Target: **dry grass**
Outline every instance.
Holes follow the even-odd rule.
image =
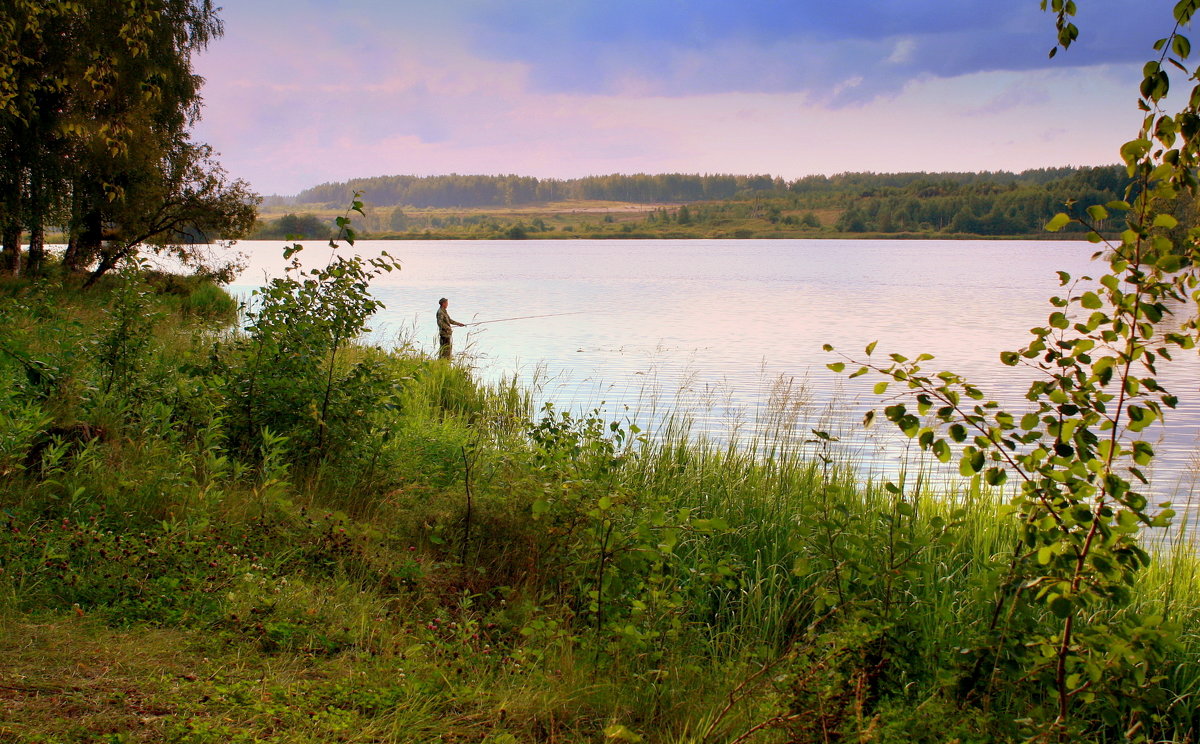
[[[159,629],[112,629],[81,618],[53,619],[43,623],[8,623],[0,640],[0,742],[7,744],[111,744],[194,743],[232,740],[303,742],[346,741],[350,742],[409,741],[402,731],[423,730],[431,736],[481,727],[490,716],[475,710],[448,717],[433,700],[415,700],[405,713],[382,711],[360,712],[370,702],[355,696],[365,690],[381,689],[406,677],[398,667],[356,663],[354,657],[317,657],[301,654],[264,654],[240,644],[223,642],[205,634]]]
[[[121,733],[124,742],[162,742],[162,722],[177,713],[178,702],[189,697],[185,688],[196,687],[204,668],[197,668],[196,657],[184,651],[185,637],[176,631],[145,629],[126,631],[96,626],[83,617],[71,620],[55,619],[45,623],[7,623],[0,638],[0,741],[13,742],[53,740],[86,741]]]
[[[580,715],[578,685],[553,684],[539,674],[501,684],[479,668],[427,656],[418,643],[406,654],[372,657],[355,654],[324,656],[296,653],[269,653],[213,634],[161,629],[117,629],[102,626],[85,617],[56,617],[40,622],[6,622],[0,629],[0,742],[6,744],[200,744],[268,742],[272,744],[453,742],[513,741],[507,731],[523,732],[535,739],[577,741],[603,726],[593,715]]]

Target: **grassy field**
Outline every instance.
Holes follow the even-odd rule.
[[[650,237],[667,238],[795,238],[842,237],[833,227],[843,210],[827,208],[773,212],[737,203],[691,204],[684,209],[697,215],[681,225],[678,216],[681,204],[639,204],[598,201],[569,201],[509,208],[444,208],[366,207],[356,222],[367,238],[402,239],[446,238],[451,239],[488,239],[516,237],[538,239]],[[260,214],[262,229],[269,231],[271,223],[288,214],[310,215],[331,226],[341,211],[318,203],[265,207]],[[808,215],[808,224],[800,223]]]
[[[848,232],[836,228],[844,209],[831,207],[771,209],[761,203],[743,202],[687,204],[686,209],[693,215],[679,222],[680,204],[639,204],[599,201],[569,201],[508,208],[429,208],[364,206],[363,215],[355,215],[354,224],[360,238],[397,240],[420,239],[540,239],[832,239],[1047,239],[1049,233],[1015,234],[1002,237],[940,231]],[[322,204],[270,205],[260,208],[257,230],[246,239],[283,239],[290,234],[305,239],[324,239],[335,231],[335,218],[345,215],[345,209]],[[46,243],[65,244],[66,234],[52,229],[46,236]],[[307,221],[303,230],[290,229],[280,220],[297,217]]]
[[[529,394],[509,382],[482,386],[462,358],[449,362],[337,340],[333,309],[354,315],[340,290],[306,297],[279,291],[275,315],[250,316],[245,332],[227,326],[237,310],[212,286],[126,273],[85,295],[58,280],[5,284],[0,303],[0,740],[16,744],[330,742],[638,742],[708,744],[743,742],[996,742],[1036,738],[1048,714],[1047,689],[1005,649],[1054,625],[1038,606],[1010,604],[996,615],[1017,540],[1003,495],[966,480],[960,491],[931,493],[917,472],[890,487],[858,481],[846,464],[822,459],[819,445],[802,458],[779,446],[793,425],[781,412],[773,434],[723,447],[695,439],[682,418],[652,433],[589,413],[531,409]],[[1095,614],[1141,611],[1173,629],[1171,644],[1138,684],[1100,679],[1069,722],[1078,741],[1195,741],[1200,724],[1200,564],[1184,539],[1139,577],[1131,604],[1095,608]]]

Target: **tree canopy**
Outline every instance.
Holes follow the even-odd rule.
[[[192,257],[185,245],[210,236],[240,237],[252,227],[257,198],[242,180],[229,181],[206,145],[191,142],[189,128],[199,118],[202,80],[192,69],[192,56],[223,31],[216,9],[210,0],[150,0],[117,4],[102,0],[12,0],[0,18],[0,152],[8,165],[0,177],[0,269],[6,273],[37,272],[43,255],[42,241],[46,224],[64,226],[70,243],[62,262],[73,271],[92,267],[92,280],[143,245],[174,246],[183,259]],[[21,267],[21,235],[31,232],[28,265]]]

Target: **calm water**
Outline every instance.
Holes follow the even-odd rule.
[[[871,394],[874,376],[850,381],[824,368],[835,357],[820,350],[825,342],[858,356],[869,342],[878,340],[876,353],[935,354],[925,369],[961,372],[1012,411],[1021,411],[1029,373],[1001,366],[998,352],[1020,348],[1028,339],[1028,328],[1044,324],[1060,269],[1077,276],[1098,270],[1089,260],[1094,247],[1083,242],[798,240],[582,241],[361,241],[351,250],[365,256],[385,249],[402,261],[403,271],[378,280],[374,292],[388,307],[374,320],[373,335],[380,344],[409,342],[433,352],[437,299],[448,296],[451,317],[465,323],[523,316],[573,313],[456,329],[455,344],[489,380],[515,373],[560,407],[586,411],[602,404],[607,418],[630,418],[652,430],[665,412],[684,409],[695,417],[695,430],[717,438],[746,440],[765,427],[772,411],[786,407],[799,441],[816,425],[844,435],[840,446],[869,474],[887,477],[918,460],[911,443],[882,424],[865,434],[855,425],[867,408],[885,402]],[[1154,495],[1184,504],[1195,490],[1200,428],[1200,358],[1189,352],[1187,358],[1159,372],[1182,403],[1165,424],[1142,434],[1157,444]],[[252,262],[232,289],[245,292],[281,271],[280,242],[242,242]],[[330,249],[314,241],[305,252],[310,265],[326,262]]]

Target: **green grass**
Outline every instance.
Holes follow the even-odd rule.
[[[260,433],[253,447],[236,447],[231,424],[241,413],[230,383],[251,369],[234,331],[196,319],[226,317],[218,290],[158,280],[138,299],[114,286],[80,298],[53,285],[8,285],[0,302],[0,408],[0,740],[18,742],[573,742],[642,741],[666,744],[846,740],[916,742],[1020,740],[1019,718],[1036,713],[1039,693],[1019,679],[972,680],[973,661],[998,632],[1019,634],[1041,626],[1036,611],[1006,615],[993,627],[994,600],[1015,546],[1015,526],[1002,512],[1005,496],[968,483],[955,493],[931,489],[927,475],[912,469],[895,488],[858,480],[851,463],[822,460],[820,442],[797,447],[795,392],[780,391],[761,438],[722,446],[696,438],[682,415],[651,437],[593,415],[531,410],[531,396],[511,381],[484,386],[464,366],[359,344],[342,349],[328,370],[366,393],[334,399],[330,409],[348,420],[322,457],[298,445],[312,416],[288,419],[298,430]],[[1179,627],[1178,644],[1161,663],[1160,698],[1141,726],[1160,740],[1194,741],[1200,668],[1200,587],[1192,544],[1181,539],[1141,577],[1127,611],[1162,616]],[[150,338],[115,361],[97,352],[114,338],[118,304],[150,322]],[[1101,726],[1096,716],[1097,740],[1120,741],[1121,726]],[[957,692],[972,685],[984,692],[975,704],[960,704]]]

